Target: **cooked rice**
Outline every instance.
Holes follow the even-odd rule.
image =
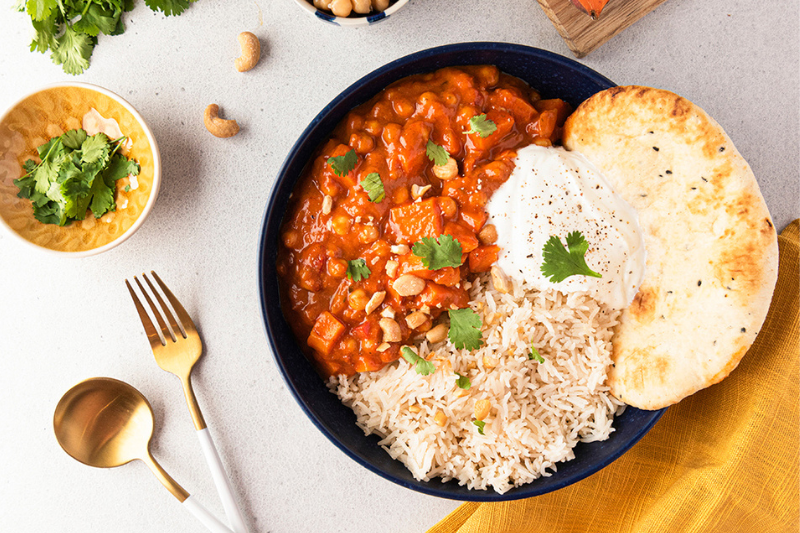
[[[582,293],[563,294],[555,291],[541,292],[515,282],[511,295],[495,291],[486,274],[473,281],[470,306],[483,317],[483,346],[476,351],[458,350],[448,341],[431,346],[425,341],[418,345],[419,353],[434,362],[438,370],[430,376],[418,375],[412,366],[402,359],[378,371],[330,378],[329,388],[357,414],[357,422],[367,435],[374,433],[382,437],[380,443],[392,457],[404,463],[416,479],[427,481],[435,477],[454,479],[472,489],[492,488],[500,494],[557,470],[556,463],[572,459],[575,444],[608,439],[614,415],[622,412],[625,406],[610,394],[606,381],[610,358],[612,331],[620,315]],[[473,422],[474,403],[487,398],[492,405],[482,436]],[[470,378],[471,388],[465,391],[457,387],[455,371]],[[546,362],[540,364],[528,358],[532,341]],[[434,417],[440,409],[448,418],[445,427],[439,427]]]

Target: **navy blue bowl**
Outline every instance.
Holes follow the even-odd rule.
[[[506,501],[544,494],[572,484],[596,472],[618,458],[647,433],[665,411],[645,411],[630,407],[613,422],[615,430],[606,442],[580,443],[575,449],[575,459],[558,465],[558,471],[500,495],[492,491],[473,491],[452,481],[445,483],[435,480],[426,483],[416,480],[400,462],[392,459],[378,444],[379,439],[376,435],[367,436],[357,427],[355,414],[331,393],[305,356],[281,310],[276,263],[280,229],[290,195],[315,150],[329,135],[350,110],[367,101],[393,82],[410,75],[428,72],[447,66],[490,64],[527,82],[545,98],[562,98],[575,107],[588,97],[615,84],[596,72],[570,59],[539,49],[507,43],[463,43],[424,50],[394,61],[363,77],[340,94],[314,118],[291,150],[279,172],[263,218],[259,249],[259,285],[262,314],[268,339],[278,366],[288,387],[303,410],[320,431],[340,449],[364,467],[385,478],[407,488],[438,497],[471,501]]]

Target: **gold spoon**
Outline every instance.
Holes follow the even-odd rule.
[[[102,468],[117,467],[137,459],[143,461],[152,471],[163,485],[194,515],[213,533],[233,533],[192,497],[156,462],[149,449],[154,427],[154,415],[149,402],[138,390],[126,383],[112,378],[91,378],[79,383],[66,392],[57,405],[53,421],[56,438],[65,452],[78,461],[87,465]]]

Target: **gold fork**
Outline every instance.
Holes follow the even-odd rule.
[[[143,325],[157,363],[162,369],[175,375],[181,380],[186,400],[207,462],[227,516],[231,522],[235,533],[247,533],[247,529],[241,512],[235,500],[231,486],[196,399],[191,382],[191,371],[202,354],[202,342],[193,322],[188,314],[178,300],[155,272],[151,271],[152,276],[177,315],[177,321],[146,273],[142,276],[156,300],[156,306],[138,278],[134,275],[134,280],[138,286],[159,326],[161,334],[154,325],[130,283],[125,280]]]

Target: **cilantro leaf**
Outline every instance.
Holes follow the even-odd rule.
[[[81,145],[81,162],[84,164],[91,164],[99,162],[105,163],[108,159],[111,149],[110,143],[108,138],[104,133],[100,132],[92,136],[88,136]]]
[[[366,265],[366,261],[362,259],[349,260],[346,274],[348,278],[354,281],[359,281],[368,278],[371,273],[370,269]]]
[[[380,203],[385,197],[385,193],[383,183],[378,173],[370,173],[360,182],[360,186],[368,193],[371,202]]]
[[[471,386],[471,382],[467,376],[464,376],[459,373],[455,373],[458,377],[456,381],[456,385],[460,388],[465,390],[469,390]]]
[[[56,14],[53,13],[48,17],[42,21],[32,20],[32,25],[34,29],[34,37],[30,45],[30,52],[37,51],[44,54],[47,50],[57,47],[55,36],[58,32],[56,24]]]
[[[74,130],[70,130],[64,133],[60,138],[65,147],[74,150],[80,149],[81,146],[87,137],[87,133],[82,129],[76,129]]]
[[[64,34],[56,39],[56,46],[52,49],[51,58],[55,64],[62,64],[64,72],[74,75],[82,73],[89,65],[89,58],[91,57],[95,42],[94,38],[88,34],[76,32],[71,24],[66,24]]]
[[[585,260],[585,255],[588,250],[589,244],[578,230],[568,234],[567,239],[568,251],[557,236],[551,236],[543,248],[543,263],[540,268],[542,273],[553,283],[558,283],[573,275],[581,275],[601,278],[600,274],[590,269]]]
[[[449,154],[443,147],[438,145],[434,143],[429,139],[426,145],[426,154],[429,159],[437,166],[442,166],[446,165],[449,158]]]
[[[449,310],[450,322],[450,329],[448,335],[449,339],[457,349],[464,349],[473,350],[478,348],[482,345],[481,331],[482,321],[480,317],[476,312],[469,308],[463,309]]]
[[[482,138],[486,138],[497,130],[496,124],[492,121],[488,119],[486,114],[471,117],[469,121],[471,129],[463,133],[468,134],[477,134]]]
[[[403,346],[401,350],[401,356],[410,364],[415,366],[415,373],[425,376],[429,375],[435,372],[436,368],[432,362],[426,360],[413,351],[409,346]]]
[[[357,162],[357,156],[355,150],[353,148],[343,156],[329,157],[328,162],[336,175],[340,176],[344,176],[354,169]]]
[[[478,420],[473,420],[472,423],[478,428],[478,432],[482,435],[485,435],[484,431],[485,423],[484,421]]]
[[[41,21],[49,17],[52,11],[58,9],[58,0],[28,0],[26,4],[27,11],[28,13],[34,21]]]
[[[535,346],[531,342],[531,350],[528,355],[528,359],[531,360],[535,360],[539,363],[545,363],[544,359],[540,354]]]
[[[74,23],[73,27],[77,32],[84,33],[95,37],[101,32],[109,35],[114,32],[118,24],[119,16],[115,17],[113,12],[105,9],[97,4],[91,3],[85,11],[81,14],[81,18]]]
[[[125,191],[123,192],[130,192],[131,188],[130,189],[130,185],[126,185],[123,190]]]
[[[412,251],[415,256],[420,257],[424,266],[430,270],[438,270],[447,267],[458,267],[461,265],[462,247],[459,241],[450,235],[439,235],[438,240],[428,237],[424,237],[412,246]]]
[[[154,11],[160,10],[167,16],[176,15],[180,15],[184,10],[188,8],[190,3],[192,3],[197,0],[145,0],[145,4]]]

